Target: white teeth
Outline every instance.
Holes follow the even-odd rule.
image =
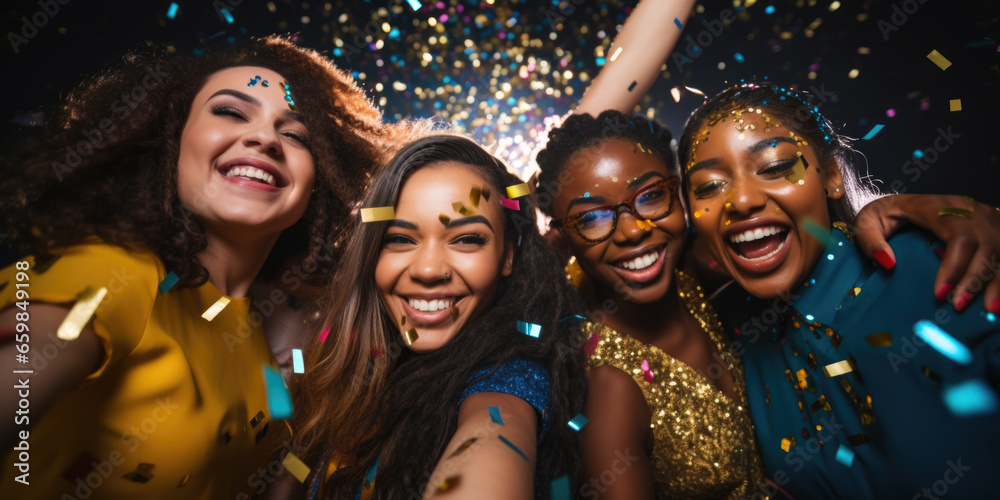
[[[741,233],[737,233],[730,236],[730,241],[733,243],[739,243],[758,240],[770,236],[779,234],[785,232],[785,229],[775,226],[768,226],[745,231]]]
[[[425,312],[434,312],[450,308],[452,304],[452,299],[433,299],[429,301],[422,299],[409,299],[408,302],[410,306],[417,310]]]
[[[251,179],[260,180],[272,186],[276,186],[275,176],[261,169],[250,166],[237,166],[229,169],[225,175],[228,177],[241,177]]]
[[[659,257],[659,251],[650,252],[652,253],[637,257],[632,260],[616,264],[615,266],[630,270],[639,270],[647,268],[657,261]]]

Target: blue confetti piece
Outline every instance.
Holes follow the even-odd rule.
[[[586,321],[586,318],[580,315],[574,315],[563,318],[558,321],[561,322],[567,321],[573,319],[578,319],[582,321]]]
[[[584,198],[588,198],[590,197],[590,193],[589,192],[585,192],[584,197]]]
[[[293,373],[300,374],[304,373],[304,367],[303,354],[301,349],[292,349]]]
[[[913,151],[913,157],[918,159],[923,157],[924,155],[923,151],[918,149]]]
[[[494,406],[490,406],[488,409],[490,416],[492,422],[503,426],[505,425],[503,421],[501,416],[500,409]]]
[[[636,87],[637,83],[637,81],[633,81],[628,88],[629,93],[630,92]]]
[[[605,65],[606,59],[603,57],[599,57],[595,59],[595,61],[598,66],[601,66]]]
[[[745,57],[739,52],[734,53],[734,58],[736,62],[741,63],[745,62]]]
[[[674,21],[675,25],[679,28],[677,29],[683,29],[683,25],[679,18],[675,18]]]
[[[830,233],[829,229],[825,228],[814,221],[807,218],[803,220],[802,226],[807,232],[818,240],[821,244],[826,245],[830,237]]]
[[[419,11],[422,7],[422,5],[420,1],[416,0],[407,0],[408,3],[414,11]]]
[[[172,271],[160,282],[158,287],[160,294],[164,294],[168,291],[179,282],[179,277]]]
[[[996,321],[996,317],[994,313],[990,312],[985,314],[986,319],[990,322],[994,322]]]
[[[172,2],[168,9],[167,15],[168,19],[169,19],[173,20],[178,12],[179,6],[176,2]]]
[[[520,333],[536,338],[540,336],[541,326],[536,324],[521,321],[517,321],[517,329]]]
[[[530,464],[530,461],[526,454],[525,454],[517,447],[503,436],[498,434],[499,439],[505,444],[522,457],[526,462]]]
[[[378,455],[375,462],[366,474],[365,479],[363,485],[364,488],[369,488],[371,487],[375,477],[379,463],[380,458]]]
[[[220,12],[224,17],[227,24],[233,24],[234,22],[234,18],[230,11],[228,9],[224,8],[220,8],[219,10]]]
[[[582,413],[580,413],[568,422],[568,426],[577,431],[581,430],[589,421]]]
[[[927,320],[919,320],[913,327],[915,334],[932,347],[942,354],[958,364],[967,365],[971,364],[973,359],[972,353],[966,346],[931,322]]]
[[[765,8],[765,13],[769,15],[773,14],[775,11],[775,7],[771,5],[770,5]]]
[[[836,455],[836,460],[840,463],[846,467],[850,468],[853,463],[854,458],[855,454],[852,450],[845,445],[841,444],[838,449]]]
[[[266,364],[262,366],[269,411],[273,420],[282,420],[290,418],[293,413],[292,402],[290,394],[280,374],[273,368]]]
[[[978,416],[995,413],[1000,409],[996,394],[990,386],[981,380],[973,379],[958,384],[944,387],[943,400],[953,414],[962,417]]]
[[[831,261],[835,259],[835,256],[832,254],[828,254],[827,257],[827,259]]]
[[[571,500],[571,492],[569,479],[568,475],[563,475],[553,480],[550,484],[550,498],[553,500]]]
[[[806,320],[811,322],[814,321],[815,317],[814,316],[810,314],[807,314],[804,316]]]
[[[870,140],[884,128],[884,125],[880,124],[876,124],[861,140]]]

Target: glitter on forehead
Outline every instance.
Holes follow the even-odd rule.
[[[734,105],[711,113],[705,123],[699,131],[695,133],[691,146],[688,163],[684,171],[690,170],[697,162],[696,150],[698,145],[709,140],[710,129],[727,118],[731,117],[739,134],[738,139],[745,140],[745,132],[757,129],[756,125],[745,120],[741,115],[748,113],[759,116],[764,122],[764,133],[769,133],[772,127],[778,127],[787,128],[779,121],[771,118],[768,114],[764,112],[762,107],[746,107]],[[807,146],[808,142],[799,136],[793,131],[789,130],[789,136],[793,138],[799,147]],[[777,142],[772,142],[772,147],[776,147]]]

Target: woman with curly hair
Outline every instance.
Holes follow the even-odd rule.
[[[564,475],[567,488],[579,477],[579,450],[575,433],[566,423],[579,412],[585,394],[579,322],[574,316],[582,308],[562,274],[557,256],[535,228],[535,206],[530,198],[505,189],[522,184],[502,163],[468,138],[447,135],[426,137],[405,147],[376,177],[361,206],[392,211],[391,220],[367,222],[355,220],[356,227],[343,252],[339,270],[325,293],[323,324],[328,327],[306,356],[307,371],[296,388],[296,439],[303,446],[302,457],[312,468],[310,498],[353,498],[357,493],[390,499],[419,497],[447,490],[453,497],[498,498],[548,497],[551,482]]]
[[[27,372],[7,381],[30,387],[30,412],[4,424],[5,470],[3,497],[184,498],[246,497],[263,489],[262,474],[286,430],[277,420],[288,418],[287,393],[273,375],[274,361],[260,325],[265,317],[251,307],[247,289],[265,264],[304,250],[319,282],[332,271],[340,228],[367,172],[381,160],[395,133],[382,128],[381,116],[347,74],[314,51],[301,49],[281,37],[266,37],[239,48],[192,57],[170,54],[128,57],[122,66],[80,84],[47,122],[43,133],[3,160],[0,193],[4,229],[16,248],[30,254],[0,273],[4,293],[0,318],[5,360],[26,352]],[[28,389],[3,392],[4,407],[23,407]]]

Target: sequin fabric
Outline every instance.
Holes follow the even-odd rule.
[[[758,492],[757,483],[763,480],[763,469],[745,396],[743,371],[739,360],[728,354],[721,324],[707,301],[701,288],[692,277],[678,271],[675,275],[680,296],[706,333],[710,335],[732,375],[736,392],[736,401],[732,400],[713,386],[710,381],[685,364],[673,358],[654,346],[643,344],[602,325],[588,325],[600,339],[589,360],[590,368],[605,365],[617,368],[630,375],[642,391],[652,415],[651,424],[654,442],[650,458],[657,498],[747,498]],[[649,366],[648,372],[642,369],[644,360]]]
[[[548,408],[550,404],[550,386],[549,375],[545,367],[538,362],[524,359],[514,359],[503,364],[494,371],[490,369],[484,369],[477,373],[470,379],[471,383],[463,393],[457,406],[461,406],[464,399],[473,394],[483,392],[498,392],[512,395],[524,400],[536,410],[540,419],[539,437],[543,436],[550,426],[550,421]]]

